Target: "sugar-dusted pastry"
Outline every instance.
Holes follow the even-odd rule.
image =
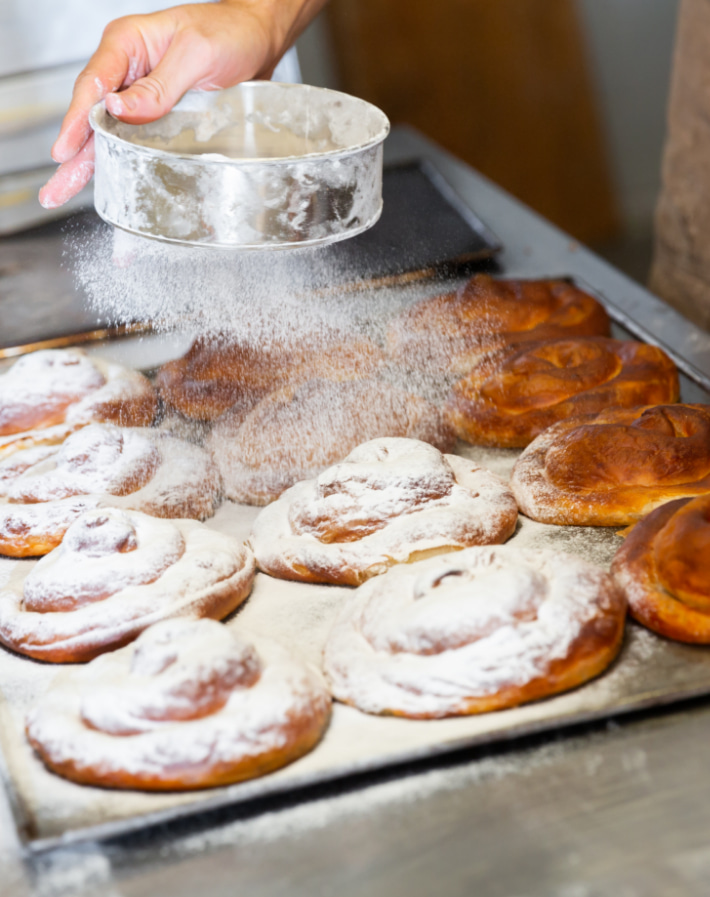
[[[693,499],[680,499],[663,504],[633,526],[613,560],[612,573],[628,598],[630,614],[639,622],[663,636],[684,642],[710,644],[710,493]]]
[[[31,744],[51,771],[81,784],[154,791],[197,789],[227,784],[263,775],[291,762],[311,750],[320,739],[329,721],[331,701],[319,673],[294,658],[283,646],[269,640],[235,633],[217,621],[177,619],[154,624],[126,647],[100,656],[84,666],[61,672],[27,718],[26,731]]]
[[[59,443],[71,431],[90,422],[110,422],[126,426],[147,426],[153,421],[157,402],[155,391],[149,380],[140,373],[96,357],[90,357],[78,349],[39,351],[23,356],[0,377],[0,458],[14,450],[44,443]]]
[[[581,336],[609,336],[609,320],[603,308],[594,298],[566,280],[533,280],[495,279],[483,273],[473,277],[457,291],[422,300],[397,317],[390,325],[387,335],[387,349],[390,356],[404,367],[424,369],[432,372],[466,374],[485,355],[514,343]]]
[[[330,465],[345,458],[355,447],[364,441],[382,436],[408,437],[428,442],[444,451],[451,448],[456,440],[437,409],[427,401],[383,382],[372,380],[342,380],[312,379],[274,391],[245,416],[234,409],[216,422],[208,443],[221,472],[227,496],[235,501],[258,505],[268,504],[297,481],[312,478]]]
[[[535,520],[555,524],[612,526],[632,523],[668,500],[710,492],[710,405],[679,404],[618,409],[561,422],[547,429],[528,446],[515,464],[511,479],[511,486],[523,513]]]
[[[409,563],[425,557],[476,545],[502,543],[513,534],[518,516],[517,506],[509,489],[496,475],[464,458],[445,454],[423,442],[402,438],[379,438],[358,446],[343,461],[325,470],[317,478],[297,483],[257,516],[250,539],[260,570],[280,578],[312,582],[357,585],[399,563]]]
[[[81,662],[130,642],[152,623],[174,617],[223,619],[244,601],[251,590],[255,569],[252,551],[233,538],[214,531],[194,520],[167,520],[132,511],[104,508],[86,512],[70,525],[61,544],[34,565],[17,565],[0,592],[0,643],[19,653],[50,662]]]
[[[532,551],[499,546],[473,548],[407,565],[399,565],[359,587],[344,606],[330,634],[325,648],[324,667],[334,697],[366,712],[423,719],[480,713],[506,708],[568,690],[603,672],[617,654],[623,637],[626,603],[609,574],[577,557],[547,550]]]
[[[209,454],[202,449],[155,429],[117,427],[110,424],[91,424],[71,434],[60,446],[43,445],[16,452],[0,462],[0,554],[21,557],[45,554],[58,545],[69,525],[85,510],[109,506],[142,511],[153,516],[172,518],[207,518],[215,512],[221,491],[219,474]]]
[[[482,360],[461,380],[455,384],[444,409],[446,418],[460,438],[474,444],[502,447],[524,447],[545,429],[558,421],[581,415],[601,412],[608,409],[677,401],[680,393],[676,366],[660,348],[633,341],[622,341],[600,337],[580,337],[571,339],[530,343],[510,347]]]
[[[376,344],[366,339],[349,339],[330,333],[324,335],[316,333],[288,343],[276,340],[265,343],[259,340],[238,341],[224,337],[203,337],[195,341],[185,356],[166,364],[159,370],[156,381],[161,396],[166,403],[188,417],[203,420],[214,420],[234,405],[242,412],[248,411],[262,398],[286,382],[295,382],[317,376],[339,379],[372,375],[384,362],[384,355]]]

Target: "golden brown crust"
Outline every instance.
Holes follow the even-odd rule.
[[[513,346],[479,362],[467,376],[456,383],[444,408],[445,416],[459,437],[473,444],[512,448],[526,446],[546,428],[562,420],[588,414],[596,414],[611,408],[676,402],[680,394],[676,366],[660,348],[633,341],[620,341],[598,336],[555,341],[545,341]]]
[[[387,332],[387,351],[392,358],[404,367],[425,369],[433,372],[465,374],[486,355],[514,343],[581,336],[609,336],[609,319],[602,306],[591,296],[565,280],[532,280],[494,279],[488,275],[478,274],[457,291],[421,301],[395,319]]]
[[[670,502],[656,509],[632,528],[613,560],[612,573],[627,595],[631,615],[642,624],[668,638],[690,643],[710,644],[710,575],[708,571],[708,558],[710,554],[710,494],[692,499],[681,499]]]
[[[28,715],[26,730],[30,742],[49,769],[79,784],[158,791],[208,788],[256,777],[286,765],[311,750],[322,736],[330,718],[331,700],[318,673],[295,659],[282,646],[263,638],[239,636],[212,620],[169,620],[150,627],[131,645],[99,657],[86,666],[60,673],[43,699]]]
[[[201,420],[215,420],[232,407],[245,414],[265,396],[283,384],[305,380],[315,376],[337,379],[372,375],[384,362],[384,354],[374,343],[365,339],[346,339],[334,336],[315,336],[289,344],[274,341],[267,344],[252,342],[236,342],[221,338],[201,338],[195,341],[186,355],[165,365],[157,373],[156,384],[163,400],[186,416]]]
[[[678,404],[619,409],[561,422],[547,429],[531,443],[516,462],[511,479],[511,485],[521,510],[532,519],[554,524],[612,526],[632,523],[662,504],[676,498],[693,496],[710,492],[710,406],[697,404]]]
[[[342,459],[360,443],[382,436],[396,436],[420,439],[444,451],[452,449],[455,438],[436,408],[425,400],[383,382],[374,380],[349,380],[311,379],[275,390],[246,415],[236,409],[228,412],[215,424],[208,443],[222,475],[227,496],[235,501],[259,505],[267,504],[296,482],[312,478],[330,465]]]

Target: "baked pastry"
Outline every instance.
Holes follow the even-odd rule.
[[[37,659],[54,662],[81,662],[130,642],[154,622],[173,617],[209,617],[222,620],[248,597],[256,570],[252,552],[237,540],[209,529],[204,524],[191,520],[166,520],[131,511],[108,508],[86,512],[70,525],[61,544],[34,565],[18,565],[0,591],[0,642],[15,651]]]
[[[613,560],[612,574],[627,596],[630,614],[641,623],[661,635],[684,642],[708,644],[710,640],[710,571],[707,560],[710,552],[710,494],[690,499],[679,499],[662,505],[633,526]]]
[[[459,438],[474,444],[502,447],[524,447],[545,429],[558,421],[585,414],[598,413],[610,408],[676,402],[679,396],[678,374],[675,365],[660,348],[633,341],[622,341],[600,337],[579,338],[528,343],[508,348],[480,362],[461,380],[455,384],[444,408],[444,414]]]
[[[62,441],[72,430],[91,422],[110,422],[126,426],[149,426],[153,419],[157,403],[156,393],[150,381],[140,373],[95,357],[90,358],[79,349],[43,350],[23,356],[5,373],[0,376],[0,458],[18,449],[40,444],[55,444]]]
[[[154,624],[127,647],[99,656],[87,665],[60,673],[27,719],[26,730],[30,742],[50,770],[81,784],[155,791],[196,789],[223,785],[263,775],[289,763],[311,750],[322,736],[329,720],[331,701],[319,673],[300,662],[274,641],[234,633],[217,621],[177,619]]]
[[[248,411],[262,398],[285,382],[295,382],[317,376],[335,379],[372,375],[384,362],[384,353],[372,342],[365,339],[345,339],[341,336],[315,334],[289,344],[277,341],[267,343],[252,341],[236,341],[221,337],[201,338],[195,341],[186,355],[161,367],[155,380],[161,396],[166,403],[188,417],[208,421],[214,420],[234,405],[243,413]]]
[[[72,434],[59,446],[40,446],[16,452],[0,462],[0,554],[21,557],[45,554],[58,545],[69,525],[84,511],[107,506],[142,511],[153,516],[172,518],[207,518],[213,514],[219,502],[221,487],[219,474],[210,456],[202,449],[155,429],[116,427],[110,424],[90,424]]]
[[[520,508],[528,517],[545,523],[602,526],[624,525],[634,522],[668,500],[710,492],[710,405],[679,404],[618,409],[561,422],[547,429],[524,450],[513,469],[511,486]]]
[[[609,336],[609,319],[602,306],[591,296],[568,281],[559,279],[533,280],[497,279],[478,273],[457,291],[422,300],[397,317],[390,325],[387,335],[387,349],[390,356],[402,366],[423,369],[437,373],[465,374],[487,354],[514,343],[581,336]]]
[[[208,442],[222,475],[227,496],[235,501],[258,505],[268,504],[297,481],[312,478],[330,465],[344,458],[360,443],[381,436],[396,436],[420,439],[446,452],[453,446],[455,439],[436,408],[425,400],[383,382],[372,380],[342,380],[312,379],[276,390],[264,399],[246,416],[234,408],[216,422]]]
[[[367,712],[423,719],[488,712],[546,697],[572,688],[597,675],[611,663],[622,643],[626,606],[623,595],[607,573],[577,557],[547,550],[531,551],[501,546],[474,548],[394,568],[359,587],[342,610],[328,638],[324,656],[324,668],[334,697]]]
[[[250,539],[260,571],[285,579],[355,586],[399,563],[409,563],[425,557],[476,545],[502,543],[513,534],[518,516],[517,506],[510,490],[495,474],[459,456],[444,455],[432,446],[412,439],[378,438],[357,447],[343,461],[327,469],[315,479],[297,483],[257,516]]]

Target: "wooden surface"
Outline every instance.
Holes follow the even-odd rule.
[[[332,0],[327,11],[344,90],[378,104],[395,123],[411,123],[570,233],[587,243],[613,235],[619,220],[583,40],[572,0],[379,0]]]

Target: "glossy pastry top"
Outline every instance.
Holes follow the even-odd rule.
[[[710,405],[677,404],[609,410],[600,414],[561,422],[547,429],[530,444],[517,461],[511,479],[511,486],[524,513],[543,522],[583,525],[615,525],[633,522],[659,505],[676,498],[697,495],[710,491]]]
[[[609,335],[609,320],[602,306],[591,296],[565,280],[531,280],[495,279],[481,273],[473,277],[457,291],[423,300],[410,308],[392,322],[387,335],[387,348],[390,355],[403,366],[442,372],[466,373],[483,357],[491,352],[514,343],[581,336]]]
[[[508,447],[523,447],[542,431],[557,421],[584,414],[599,413],[611,407],[631,407],[643,404],[675,402],[679,394],[678,374],[674,364],[661,349],[634,341],[620,341],[597,336],[527,344],[511,347],[485,359],[455,385],[446,406],[446,416],[460,437],[475,444]]]
[[[710,565],[710,493],[691,499],[681,499],[661,505],[633,527],[615,556],[612,566],[614,576],[627,594],[631,614],[641,623],[664,636],[686,642],[704,644],[710,643]]]

